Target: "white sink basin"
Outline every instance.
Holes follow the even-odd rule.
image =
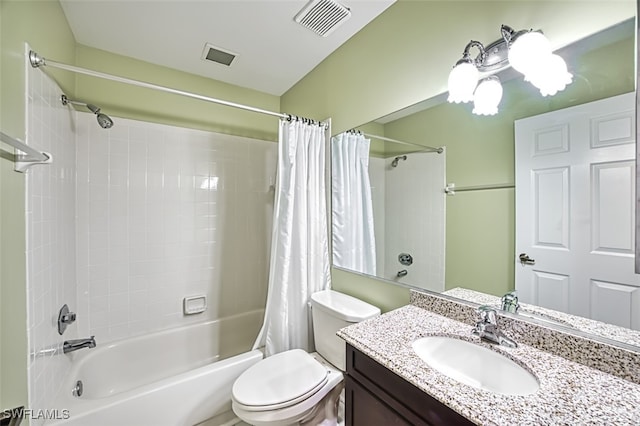
[[[526,395],[534,393],[538,390],[539,384],[535,376],[510,359],[492,350],[470,342],[451,337],[437,336],[430,336],[413,341],[412,346],[417,355],[431,367],[439,372],[465,384],[478,388],[501,394],[516,395]]]

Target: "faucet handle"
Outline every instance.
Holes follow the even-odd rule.
[[[68,325],[76,321],[76,314],[70,311],[67,305],[64,304],[59,312],[57,324],[58,332],[61,336],[64,333]]]
[[[497,325],[497,314],[495,309],[491,307],[486,305],[481,305],[483,306],[478,307],[476,311],[480,317],[480,323]]]
[[[520,306],[518,300],[517,292],[514,290],[503,295],[501,299],[501,309],[508,312],[512,313],[516,313]]]

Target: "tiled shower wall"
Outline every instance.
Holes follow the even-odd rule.
[[[76,275],[75,191],[76,185],[74,115],[60,103],[60,89],[45,73],[29,66],[27,72],[27,143],[39,150],[49,152],[54,160],[52,164],[32,166],[26,174],[27,291],[28,333],[30,356],[28,367],[30,407],[35,408],[50,407],[71,364],[69,358],[51,351],[59,347],[63,339],[58,333],[56,323],[59,310],[65,302],[73,309],[77,306]],[[65,333],[64,339],[77,338],[77,327],[73,323]],[[31,425],[41,424],[43,420],[31,419]]]
[[[385,159],[376,157],[369,157],[369,175],[371,187],[371,191],[373,210],[374,233],[376,248],[376,275],[386,277],[385,272],[385,178],[385,169],[389,163]]]
[[[93,114],[74,111],[60,103],[61,90],[42,71],[28,66],[27,71],[28,91],[27,142],[38,149],[52,153],[53,164],[33,166],[27,173],[27,284],[29,349],[29,403],[31,408],[55,408],[55,399],[63,379],[71,367],[70,356],[60,352],[62,340],[94,335],[99,346],[113,340],[249,311],[265,309],[277,149],[275,143],[135,121],[114,117],[115,126],[107,131],[99,127]],[[182,299],[194,295],[206,295],[209,307],[205,313],[189,316],[182,315]],[[56,323],[59,309],[65,302],[77,315],[77,320],[61,337],[57,332]]]
[[[398,162],[397,167],[390,167],[391,158],[386,160],[385,187],[385,231],[386,257],[385,272],[388,279],[438,292],[444,291],[445,279],[445,203],[446,151],[440,154],[429,152],[407,154],[407,160]],[[400,253],[410,254],[413,258],[413,264],[409,266],[402,265],[397,258]],[[396,278],[399,270],[407,270],[408,274],[401,278]]]
[[[407,153],[407,160],[398,162],[397,167],[391,167],[392,158],[370,158],[369,173],[371,183],[376,243],[377,275],[386,279],[436,291],[444,291],[445,255],[445,153]],[[413,255],[413,265],[406,266],[399,263],[398,258],[399,253],[407,253]],[[397,272],[405,269],[409,273],[401,278],[397,278]]]
[[[213,319],[264,308],[268,281],[269,247],[278,144],[238,137],[116,118],[114,127],[107,131],[98,126],[93,114],[79,113],[77,145],[77,206],[78,236],[77,243],[79,310],[87,334],[94,335],[99,343],[208,319]],[[205,313],[191,316],[183,316],[183,297],[206,294],[209,307]]]

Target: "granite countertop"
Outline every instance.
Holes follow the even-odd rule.
[[[640,420],[640,385],[569,360],[542,350],[522,344],[515,348],[498,347],[481,341],[470,333],[470,326],[413,305],[408,305],[394,311],[340,330],[338,336],[409,382],[475,423],[485,425],[578,425],[597,424],[636,425]],[[452,335],[484,346],[502,353],[535,374],[541,386],[536,393],[524,396],[498,394],[468,386],[446,376],[429,367],[412,349],[411,342],[428,335]]]
[[[548,319],[560,325],[572,327],[578,330],[600,336],[620,342],[636,346],[640,346],[640,332],[635,330],[561,312],[537,306],[524,303],[520,303],[520,314],[525,317],[530,314],[534,314],[533,318],[543,320]],[[487,294],[468,289],[458,287],[444,292],[443,294],[472,302],[500,307],[501,301],[500,297]]]

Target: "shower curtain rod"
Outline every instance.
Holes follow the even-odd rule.
[[[377,135],[362,132],[362,131],[353,129],[353,132],[357,132],[367,137],[392,142],[408,145],[416,146],[417,144],[407,142]],[[432,152],[436,152],[439,154],[444,151],[442,147],[434,147],[423,145],[417,145],[423,147]]]
[[[113,75],[96,71],[78,67],[46,59],[33,51],[29,51],[29,60],[32,67],[37,68],[43,66],[47,66],[86,75],[105,79],[113,81],[156,90],[188,97],[209,102],[277,117],[291,121],[295,119],[326,126],[326,123],[301,117],[286,113],[275,112],[219,99],[167,87],[155,84]]]

